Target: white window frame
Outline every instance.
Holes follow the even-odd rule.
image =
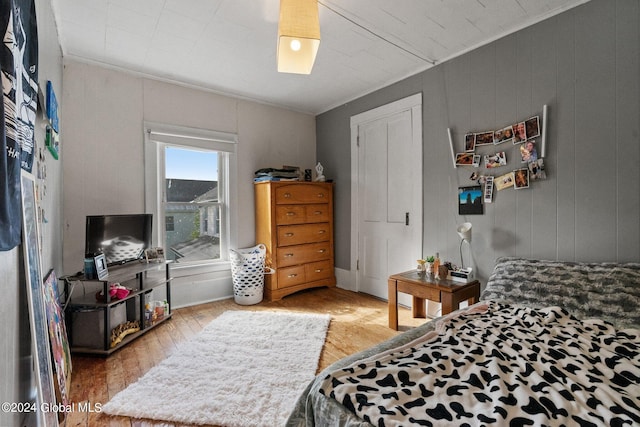
[[[169,146],[188,149],[200,149],[213,150],[224,153],[219,162],[218,181],[220,201],[224,201],[221,207],[221,235],[220,258],[209,261],[201,261],[183,262],[175,264],[173,268],[194,268],[207,267],[208,271],[230,270],[229,254],[229,248],[236,247],[237,237],[237,206],[238,202],[237,191],[237,135],[229,133],[150,122],[144,122],[145,183],[145,212],[154,214],[153,229],[153,246],[162,246],[166,236],[164,212],[165,190],[165,148]]]

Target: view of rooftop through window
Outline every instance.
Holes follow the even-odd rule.
[[[165,201],[164,205],[165,217],[165,245],[167,258],[178,262],[212,260],[220,259],[220,198],[218,182],[219,160],[219,153],[211,150],[199,150],[176,147],[165,147]]]

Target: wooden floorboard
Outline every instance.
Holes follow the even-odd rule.
[[[101,414],[98,407],[104,404],[117,393],[132,383],[179,348],[181,343],[196,335],[203,327],[227,310],[286,311],[331,314],[331,321],[319,363],[318,372],[337,360],[386,340],[400,333],[388,328],[388,311],[386,302],[367,295],[336,288],[319,288],[300,292],[286,297],[280,301],[262,303],[250,306],[239,305],[230,299],[175,310],[170,319],[106,358],[72,355],[73,368],[70,397],[76,409],[67,416],[66,427],[192,427],[185,425]],[[426,320],[412,319],[410,309],[399,308],[400,331],[417,326]],[[78,411],[82,404],[93,411]]]

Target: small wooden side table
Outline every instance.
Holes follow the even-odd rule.
[[[431,276],[414,270],[391,275],[388,280],[389,327],[398,331],[398,316],[397,295],[399,291],[413,296],[412,312],[414,318],[426,318],[425,299],[442,303],[442,315],[446,315],[459,308],[460,302],[468,300],[470,304],[478,302],[480,294],[480,283],[477,279],[468,283],[463,283],[444,279],[436,280]]]

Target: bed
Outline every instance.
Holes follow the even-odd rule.
[[[336,362],[318,374],[300,397],[288,421],[287,426],[491,425],[640,425],[640,263],[584,263],[532,260],[511,257],[499,258],[478,303],[417,327],[369,349]]]

